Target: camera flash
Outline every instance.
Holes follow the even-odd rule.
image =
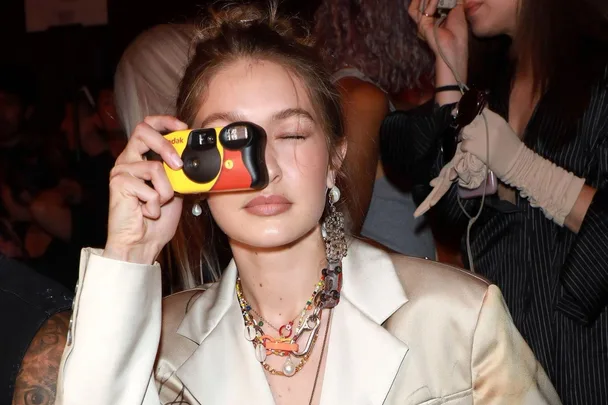
[[[239,125],[229,129],[226,134],[226,140],[231,141],[242,140],[246,140],[249,136],[248,131],[246,126]]]

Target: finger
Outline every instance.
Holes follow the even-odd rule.
[[[111,209],[117,204],[115,195],[121,196],[128,199],[137,199],[139,203],[143,204],[141,208],[143,216],[150,219],[158,219],[161,213],[160,196],[155,190],[147,185],[140,179],[134,177],[127,173],[114,176],[110,181],[111,197]]]
[[[430,186],[434,188],[440,185],[443,179],[443,176],[439,175],[441,176],[435,178],[431,180],[430,185]]]
[[[124,151],[117,159],[117,164],[124,164],[143,160],[143,155],[151,150],[159,154],[166,163],[172,168],[176,170],[182,167],[183,163],[171,143],[157,131],[158,126],[158,122],[154,123],[156,128],[145,122],[137,125]],[[173,126],[165,130],[173,131],[176,126]],[[170,125],[166,125],[168,128]]]
[[[157,161],[142,161],[133,163],[115,166],[111,171],[110,178],[126,173],[136,178],[147,181],[151,181],[154,189],[160,195],[160,204],[163,205],[174,198],[174,192],[166,173],[162,163]]]
[[[413,215],[414,215],[414,218],[417,218],[423,215],[431,208],[426,199],[415,211]]]
[[[423,15],[425,15],[425,17],[430,18],[427,16],[434,16],[437,11],[437,7],[439,0],[428,0],[426,8],[423,12]]]
[[[151,126],[155,130],[160,132],[165,131],[175,131],[189,129],[187,124],[172,116],[166,115],[160,115],[158,116],[148,116],[144,118],[144,122]]]
[[[419,15],[421,4],[421,0],[411,0],[410,4],[408,8],[408,14],[415,20],[417,19],[415,18]]]
[[[414,213],[414,217],[417,218],[426,213],[429,209],[433,207],[443,194],[437,198],[437,194],[440,192],[439,187],[435,187],[427,197],[417,209]]]

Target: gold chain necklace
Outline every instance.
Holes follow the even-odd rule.
[[[252,342],[254,346],[257,359],[270,374],[291,377],[301,370],[309,359],[313,347],[317,340],[318,330],[318,325],[320,325],[320,313],[315,319],[314,328],[304,324],[304,317],[308,310],[312,309],[312,305],[315,301],[316,295],[321,291],[324,286],[324,279],[318,282],[312,296],[307,302],[300,316],[300,320],[296,329],[296,336],[290,340],[292,330],[287,334],[280,333],[281,338],[274,339],[264,333],[262,327],[264,323],[255,321],[249,312],[253,310],[244,296],[240,277],[238,277],[236,283],[236,290],[237,296],[245,324],[245,335],[246,339]],[[286,358],[281,370],[276,370],[266,363],[266,359],[268,355],[276,355]],[[299,354],[299,346],[296,342],[304,331],[310,331],[311,335],[308,340],[306,348],[303,354]],[[301,358],[297,365],[294,364],[291,358],[292,354]]]
[[[316,284],[315,289],[302,310],[293,320],[277,328],[262,316],[247,302],[242,293],[242,285],[239,277],[237,280],[237,295],[239,290],[240,292],[239,300],[242,298],[245,310],[252,312],[260,321],[257,323],[259,327],[263,327],[265,323],[277,332],[281,338],[288,338],[292,335],[296,321],[299,318],[296,329],[301,326],[307,311],[312,310],[313,303],[316,296],[324,286],[324,281],[322,280]]]
[[[341,257],[335,258],[335,252],[328,248],[328,267],[323,269],[321,281],[323,289],[318,286],[320,291],[309,302],[314,305],[314,311],[302,318],[295,333],[291,339],[282,337],[278,339],[273,338],[265,334],[262,328],[263,321],[256,323],[250,312],[252,308],[247,302],[243,294],[240,277],[237,277],[235,289],[245,325],[245,338],[253,344],[256,357],[266,371],[272,374],[290,377],[299,372],[309,359],[317,339],[323,310],[330,309],[330,317],[333,308],[339,303],[342,284],[342,276]],[[272,368],[265,362],[268,355],[279,354],[285,351],[286,360],[281,371]],[[312,393],[311,402],[315,392],[320,366],[318,366]],[[300,346],[298,341],[305,333],[309,333],[304,345]],[[292,355],[301,359],[298,365],[294,365],[291,359]],[[321,362],[326,342],[328,331],[326,329],[321,358]],[[308,312],[308,304],[306,308]]]
[[[263,368],[267,371],[272,375],[277,375],[287,377],[291,377],[296,374],[302,369],[309,359],[313,351],[309,351],[308,353],[301,358],[297,365],[294,366],[292,361],[290,357],[288,357],[281,370],[275,369],[268,365],[266,361],[261,362]],[[316,343],[318,336],[318,330],[316,330],[312,339],[312,347]]]

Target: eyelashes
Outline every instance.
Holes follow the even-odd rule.
[[[290,135],[285,135],[280,137],[280,139],[298,140],[302,140],[306,139],[306,136],[298,134],[288,134]]]

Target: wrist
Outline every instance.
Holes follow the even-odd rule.
[[[458,81],[455,75],[443,61],[441,61],[436,64],[435,88],[441,88],[443,87],[457,85]],[[460,92],[456,91],[444,91],[435,94],[435,101],[440,105],[450,104],[458,102],[462,96]],[[459,72],[460,78],[464,84],[466,82],[466,74]]]
[[[522,144],[520,149],[511,167],[501,179],[506,183],[518,189],[523,197],[528,199],[532,207],[540,207],[547,218],[562,226],[566,218],[571,211],[585,183],[584,179],[576,176],[539,155]]]
[[[108,241],[104,249],[102,256],[111,259],[126,262],[149,265],[154,263],[160,251],[161,250],[152,247],[140,246],[127,246],[123,244],[113,243]]]

